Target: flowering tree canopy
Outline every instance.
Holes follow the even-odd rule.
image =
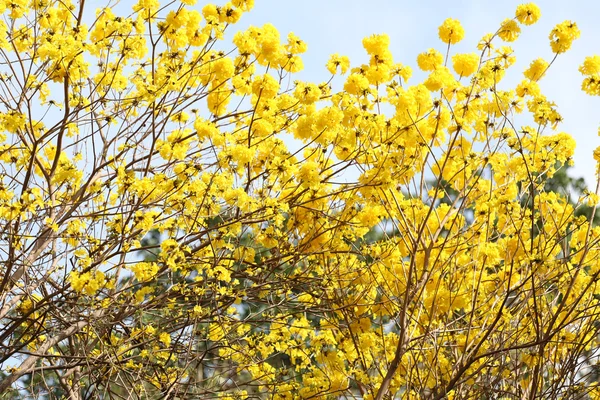
[[[2,398],[204,398],[342,398],[385,399],[600,398],[597,363],[600,301],[600,228],[593,224],[598,196],[590,191],[575,199],[547,190],[552,175],[571,164],[575,141],[559,128],[562,118],[554,102],[542,94],[538,82],[581,33],[571,20],[558,24],[548,35],[555,58],[533,60],[516,87],[508,88],[502,78],[516,60],[509,44],[542,14],[536,4],[525,4],[480,41],[473,53],[455,53],[453,46],[465,36],[460,22],[448,18],[439,28],[440,50],[427,49],[415,59],[426,79],[410,83],[411,67],[394,61],[387,35],[372,35],[362,41],[370,63],[356,66],[344,55],[331,55],[323,84],[294,80],[308,45],[292,33],[284,39],[271,24],[236,32],[231,43],[223,36],[253,5],[253,0],[237,0],[217,6],[178,1],[139,0],[131,9],[107,6],[94,11],[84,0],[0,0],[0,361],[0,393]],[[583,91],[600,95],[600,56],[582,60]],[[589,216],[576,212],[589,204]]]

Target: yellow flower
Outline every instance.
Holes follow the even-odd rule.
[[[42,297],[38,294],[34,294],[27,298],[23,299],[17,308],[17,311],[22,314],[26,314],[30,313],[33,309],[35,304],[41,300],[42,300]]]
[[[600,94],[600,76],[589,76],[585,78],[584,79],[581,86],[582,90],[588,94],[589,95],[595,96],[599,96]]]
[[[457,54],[452,57],[454,71],[461,76],[469,76],[476,72],[479,65],[480,58],[477,54],[473,53],[467,54]]]
[[[223,7],[220,8],[219,17],[219,21],[224,23],[233,24],[238,22],[242,14],[242,10],[241,10],[230,3],[226,3]]]
[[[539,86],[535,81],[527,80],[523,80],[517,86],[515,92],[519,97],[530,96],[535,97],[540,94],[540,90]]]
[[[357,95],[363,94],[363,92],[369,88],[369,83],[368,79],[364,76],[356,73],[352,73],[347,79],[344,85],[344,90],[350,94]]]
[[[576,23],[568,20],[563,22],[556,25],[549,34],[549,38],[551,42],[551,48],[554,53],[559,54],[566,52],[571,46],[574,40],[580,37],[580,31]]]
[[[503,21],[497,35],[503,40],[507,42],[512,42],[516,40],[520,34],[521,30],[519,26],[515,20],[507,19]]]
[[[435,49],[429,49],[427,52],[421,53],[417,56],[417,63],[420,69],[424,71],[432,71],[434,70],[443,64],[443,55]]]
[[[155,290],[151,287],[147,286],[148,287],[143,287],[136,292],[135,295],[135,299],[137,303],[144,301],[145,296],[152,293]]]
[[[213,123],[202,118],[197,118],[194,123],[194,127],[198,136],[199,140],[203,140],[208,138],[212,138],[220,135],[220,131],[218,129]]]
[[[376,34],[368,37],[364,38],[362,42],[363,46],[369,55],[377,55],[379,56],[386,53],[388,50],[390,41],[389,40],[389,36],[385,34]]]
[[[100,288],[104,286],[106,282],[104,273],[100,271],[89,272],[81,273],[81,274],[76,271],[71,271],[69,278],[72,287],[76,292],[83,293],[87,295],[92,295],[96,293]]]
[[[408,66],[398,63],[393,66],[391,72],[393,76],[399,76],[402,80],[403,78],[404,82],[408,81],[412,75],[412,69]]]
[[[252,92],[255,96],[268,99],[273,98],[276,96],[279,90],[279,83],[272,75],[268,74],[264,74],[264,75],[257,77],[252,84]]]
[[[159,269],[159,265],[155,263],[145,262],[141,262],[133,265],[130,269],[134,274],[136,278],[139,282],[145,282],[149,281],[154,278],[157,273]]]
[[[600,163],[600,146],[593,151],[593,156],[594,160]]]
[[[465,34],[464,28],[462,26],[459,21],[448,17],[438,29],[438,33],[439,37],[444,43],[455,44],[459,42],[464,38]]]
[[[548,62],[541,58],[539,58],[532,61],[528,69],[524,71],[524,76],[532,81],[538,81],[544,74],[548,68],[549,64]]]
[[[439,68],[432,72],[431,73],[424,83],[428,90],[433,91],[437,91],[455,82],[452,76],[447,67],[442,67],[444,68]]]
[[[318,164],[314,162],[310,161],[308,162],[304,162],[302,166],[298,172],[298,177],[301,181],[306,183],[310,186],[318,185],[320,181],[320,169]]]
[[[600,74],[600,56],[596,55],[586,57],[582,65],[579,67],[579,71],[584,75],[593,75]]]
[[[523,24],[527,25],[531,25],[537,22],[541,15],[541,10],[536,4],[532,3],[528,3],[526,4],[522,4],[517,7],[515,15],[518,21]]]
[[[163,343],[165,347],[169,347],[171,343],[171,336],[166,332],[162,332],[159,336],[159,341]]]
[[[341,74],[345,74],[350,66],[350,59],[346,56],[341,56],[336,53],[331,55],[326,65],[328,71],[332,74],[336,74],[339,67]]]
[[[288,52],[294,54],[298,54],[305,53],[308,48],[307,43],[302,40],[297,36],[291,32],[287,36],[288,43],[285,47]]]
[[[322,93],[319,87],[313,83],[309,83],[297,82],[296,87],[294,91],[294,97],[298,100],[303,104],[312,104],[318,101],[321,97]],[[366,78],[362,77],[363,78],[366,80]]]

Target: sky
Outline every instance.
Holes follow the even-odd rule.
[[[437,27],[448,17],[460,20],[466,32],[465,39],[453,48],[452,52],[472,52],[481,37],[487,33],[495,32],[504,18],[513,18],[516,7],[524,1],[504,0],[424,0],[418,1],[394,0],[255,0],[255,8],[233,27],[234,32],[252,25],[260,26],[268,22],[276,26],[284,40],[290,30],[308,43],[308,51],[303,56],[304,70],[294,78],[318,83],[330,78],[325,66],[330,54],[336,53],[349,56],[353,66],[369,62],[361,43],[364,37],[377,33],[389,34],[394,61],[410,65],[415,73],[409,84],[418,83],[416,55],[432,47],[444,53],[446,48],[437,37]],[[505,82],[513,87],[523,78],[521,74],[533,59],[541,57],[549,61],[553,57],[547,37],[554,25],[565,20],[574,20],[581,31],[581,36],[567,53],[560,55],[540,83],[543,93],[556,104],[565,121],[557,127],[557,132],[567,132],[577,140],[575,166],[570,171],[571,176],[584,177],[591,190],[596,187],[595,164],[592,154],[593,149],[600,145],[598,130],[600,126],[600,97],[591,97],[580,91],[582,77],[577,68],[587,55],[600,54],[599,0],[548,0],[535,2],[542,9],[542,18],[533,26],[523,26],[521,37],[510,45],[514,48],[517,62],[508,72]]]

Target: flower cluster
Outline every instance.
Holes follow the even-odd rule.
[[[572,161],[576,141],[561,129],[562,118],[557,105],[538,84],[580,34],[576,24],[566,20],[549,33],[554,60],[533,59],[514,88],[504,79],[517,62],[511,43],[542,15],[533,3],[518,6],[514,17],[503,21],[470,52],[456,52],[466,33],[459,20],[445,19],[438,30],[440,49],[430,47],[405,64],[394,60],[392,39],[383,33],[366,37],[362,43],[367,57],[362,65],[336,53],[324,64],[325,83],[296,80],[308,45],[293,32],[282,36],[271,23],[229,33],[254,5],[252,0],[196,5],[194,0],[166,2],[138,0],[128,12],[109,6],[90,13],[86,3],[67,0],[0,1],[0,57],[0,150],[1,296],[2,354],[20,363],[18,368],[2,370],[1,393],[19,385],[17,396],[47,391],[46,382],[59,382],[65,396],[74,397],[84,389],[91,397],[162,398],[422,398],[599,398],[599,380],[581,380],[594,366],[599,340],[600,229],[580,210],[599,201],[597,195],[586,192],[577,200],[548,189]],[[581,65],[584,92],[600,95],[600,57],[591,55]],[[414,83],[410,63],[421,70],[423,80]]]

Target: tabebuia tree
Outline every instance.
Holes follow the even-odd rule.
[[[575,141],[560,129],[562,118],[554,102],[542,94],[538,82],[580,34],[576,22],[561,22],[549,34],[553,60],[533,59],[517,87],[509,88],[502,79],[516,60],[509,44],[541,16],[536,4],[523,4],[468,54],[457,53],[453,46],[465,36],[459,21],[448,19],[439,27],[440,50],[428,49],[415,60],[425,79],[412,83],[410,66],[394,62],[387,35],[372,35],[362,41],[370,63],[354,66],[346,56],[333,55],[323,71],[324,84],[296,80],[307,45],[293,33],[283,38],[272,24],[224,35],[254,5],[252,0],[208,6],[187,0],[159,3],[153,0],[102,8],[83,0],[2,0],[0,24],[0,350],[2,398],[139,399],[223,398],[228,399],[360,398],[365,399],[600,399],[598,360],[600,317],[600,228],[593,224],[598,195],[583,189],[578,199],[551,190],[551,178],[572,163]],[[600,56],[582,59],[583,91],[600,95]],[[376,240],[364,240],[376,228],[381,233]]]

